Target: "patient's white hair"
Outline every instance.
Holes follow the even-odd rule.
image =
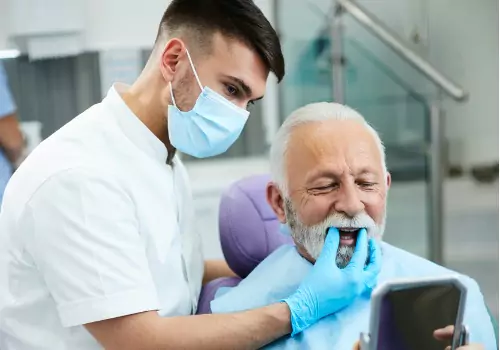
[[[321,102],[309,104],[296,110],[287,118],[279,129],[272,143],[270,153],[270,165],[272,181],[275,182],[286,197],[288,194],[286,164],[286,155],[291,134],[294,128],[302,124],[327,121],[332,120],[351,120],[358,121],[364,125],[374,137],[379,148],[382,161],[382,166],[386,174],[387,172],[385,157],[385,150],[382,142],[378,134],[373,127],[368,124],[362,115],[354,110],[346,106],[336,103]]]

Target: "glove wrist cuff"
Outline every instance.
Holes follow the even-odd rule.
[[[291,326],[292,330],[291,335],[293,337],[300,333],[309,327],[313,322],[307,322],[308,317],[304,317],[304,315],[301,315],[300,312],[302,309],[299,304],[298,306],[293,299],[294,298],[282,299],[281,302],[286,302],[290,309],[290,318]]]

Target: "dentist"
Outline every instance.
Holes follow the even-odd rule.
[[[177,150],[199,158],[210,157],[225,152],[239,136],[248,118],[247,106],[263,96],[268,75],[272,71],[280,81],[284,74],[284,64],[278,36],[252,0],[172,0],[161,21],[153,52],[143,72],[132,86],[115,84],[101,103],[93,106],[44,141],[17,170],[6,190],[3,210],[0,215],[0,348],[4,350],[65,349],[246,349],[258,348],[286,334],[297,334],[323,317],[345,307],[357,296],[374,286],[379,269],[379,249],[372,252],[369,265],[355,264],[343,270],[334,269],[339,233],[328,235],[323,252],[312,271],[297,291],[278,304],[234,314],[194,316],[202,282],[233,273],[223,262],[203,262],[199,235],[193,228],[192,199],[186,171],[176,154]],[[361,247],[356,261],[366,261],[366,247]]]

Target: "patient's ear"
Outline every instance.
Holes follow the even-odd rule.
[[[284,207],[284,202],[283,197],[280,190],[276,184],[272,182],[268,182],[266,189],[266,194],[267,200],[269,204],[275,213],[278,220],[282,223],[286,223]]]
[[[387,173],[386,181],[387,187],[387,191],[390,188],[391,184],[391,175],[388,171]]]

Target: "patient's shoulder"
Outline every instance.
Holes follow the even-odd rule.
[[[278,248],[265,259],[244,279],[240,282],[238,286],[232,288],[221,295],[216,297],[211,303],[211,308],[214,313],[240,311],[253,308],[265,306],[279,301],[287,297],[294,292],[311,267],[312,265],[300,256],[293,245],[285,245]]]
[[[388,277],[407,278],[437,277],[444,276],[456,276],[467,289],[466,305],[464,318],[464,322],[469,326],[471,334],[471,342],[475,342],[485,344],[485,348],[490,349],[496,348],[493,329],[483,295],[477,282],[470,277],[434,263],[424,258],[385,243],[383,243],[382,248],[388,262],[387,269],[391,271]]]
[[[383,252],[387,255],[394,270],[396,275],[405,278],[409,278],[451,276],[455,276],[470,289],[475,291],[479,291],[479,287],[475,280],[463,274],[435,263],[427,259],[386,243],[382,243]]]

